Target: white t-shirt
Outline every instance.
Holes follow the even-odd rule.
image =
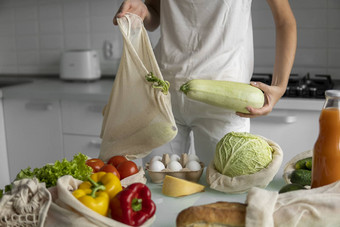
[[[193,78],[236,81],[248,83],[253,73],[253,41],[251,11],[251,4],[252,0],[161,0],[160,19],[161,38],[155,49],[155,54],[164,78],[169,81],[176,90],[185,82]]]

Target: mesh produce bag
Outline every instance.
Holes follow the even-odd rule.
[[[169,83],[163,80],[162,76],[153,52],[151,44],[140,17],[133,14],[128,14],[117,21],[124,40],[123,50],[120,63],[108,102],[103,112],[104,116],[102,126],[101,135],[102,141],[99,159],[100,158],[106,161],[114,155],[124,155],[129,159],[143,158],[154,149],[172,140],[177,135],[177,129],[172,112],[169,88]]]
[[[44,226],[45,219],[49,208],[51,203],[51,196],[49,192],[46,188],[44,183],[39,183],[38,179],[34,178],[32,179],[24,179],[13,182],[13,187],[10,194],[6,194],[1,198],[0,203],[0,226],[14,226],[27,227]]]

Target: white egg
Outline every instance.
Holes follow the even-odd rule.
[[[162,171],[164,168],[165,170],[165,168],[164,164],[160,161],[158,160],[154,160],[154,161],[150,163],[149,168],[149,170],[154,171]]]
[[[173,161],[179,161],[180,159],[179,155],[175,154],[173,154],[170,156],[170,160]]]
[[[197,156],[194,154],[189,154],[188,157],[188,161],[192,161],[193,160],[199,162],[200,161],[198,157],[199,156]]]
[[[150,163],[154,161],[162,161],[162,157],[160,156],[156,156],[152,157],[152,159],[150,161]]]
[[[170,161],[167,166],[170,170],[175,171],[180,171],[182,169],[182,165],[177,161]]]
[[[187,168],[192,171],[197,171],[201,169],[201,165],[199,164],[200,163],[194,160],[192,160],[190,161],[186,164],[186,168]]]

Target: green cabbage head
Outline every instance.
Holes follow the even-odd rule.
[[[258,136],[245,132],[230,132],[223,137],[218,143],[216,147],[214,158],[214,164],[216,169],[222,174],[227,176],[232,177],[251,174],[255,173],[268,166],[268,165],[272,160],[272,156],[273,148],[262,138]]]

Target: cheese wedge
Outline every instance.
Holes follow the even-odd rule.
[[[166,175],[163,182],[162,193],[167,196],[173,197],[177,197],[189,195],[200,192],[204,191],[205,186],[200,184],[195,183],[193,182],[178,178],[167,175]]]

